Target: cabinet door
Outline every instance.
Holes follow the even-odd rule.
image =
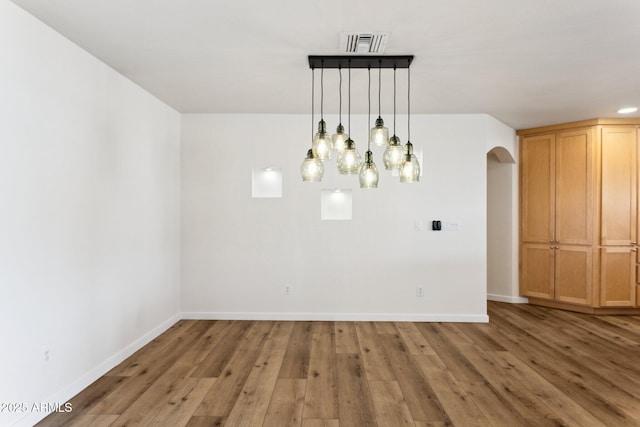
[[[589,245],[593,243],[594,218],[594,205],[595,201],[594,192],[595,182],[594,178],[595,160],[593,137],[593,128],[557,133],[555,148],[556,155],[555,178],[555,241],[561,244],[572,244]]]
[[[635,249],[631,247],[607,247],[601,248],[600,287],[600,302],[601,306],[619,307],[625,307],[634,306],[636,302],[636,287],[634,275],[635,261]]]
[[[640,236],[640,210],[637,203],[640,203],[640,198],[638,193],[640,192],[640,185],[638,185],[638,180],[640,180],[640,176],[638,176],[638,168],[640,168],[640,151],[637,146],[640,142],[640,128],[638,128],[636,135],[636,153],[637,159],[635,163],[636,171],[636,229],[635,244],[638,245]],[[639,253],[637,261],[640,265],[640,253]],[[638,299],[638,306],[640,306],[640,293]],[[635,280],[640,281],[640,277]]]
[[[636,190],[637,186],[636,179],[636,128],[621,126],[619,127],[604,127],[600,130],[601,140],[602,176],[601,245],[631,245],[636,243]]]
[[[640,285],[640,252],[637,247],[638,246],[634,247],[635,254],[636,272],[635,276],[636,284]]]
[[[547,243],[554,240],[555,182],[554,184],[555,166],[555,134],[536,136],[522,138],[520,142],[520,179],[521,235],[522,242],[530,242]]]
[[[553,279],[554,263],[554,248],[549,244],[530,244],[521,245],[520,287],[521,295],[531,297],[549,299],[553,299],[554,293],[554,283]]]
[[[577,304],[592,305],[592,281],[593,251],[592,247],[586,246],[577,246],[559,245],[555,251],[555,300]]]

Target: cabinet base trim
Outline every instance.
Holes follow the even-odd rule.
[[[560,309],[577,312],[588,314],[615,315],[624,314],[635,315],[640,314],[640,307],[593,307],[577,305],[567,303],[528,297],[530,305],[531,304]]]

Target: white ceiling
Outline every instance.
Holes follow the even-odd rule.
[[[311,74],[307,61],[308,54],[339,54],[339,35],[345,31],[385,31],[391,33],[385,54],[415,54],[411,72],[411,113],[487,113],[516,129],[597,117],[616,117],[618,108],[629,105],[640,106],[640,0],[632,0],[302,0],[12,0],[21,7],[182,113],[308,113],[310,109]],[[366,112],[366,70],[353,70],[352,112]],[[337,70],[325,72],[325,113],[338,113]],[[391,71],[383,71],[383,116],[392,111]],[[406,111],[406,70],[398,72],[398,113]]]

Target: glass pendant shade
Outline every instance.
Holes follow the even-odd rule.
[[[374,145],[379,146],[383,146],[389,144],[389,133],[388,128],[384,126],[384,120],[379,116],[376,120],[375,127],[371,128],[370,137]]]
[[[344,150],[339,153],[337,161],[337,167],[340,174],[345,175],[350,175],[359,173],[360,167],[362,163],[362,159],[360,155],[357,151],[355,147],[355,142],[349,138],[344,145]]]
[[[333,148],[333,144],[330,135],[326,131],[326,122],[322,119],[318,124],[318,131],[315,135],[313,139],[312,146],[313,153],[315,157],[321,160],[326,160],[331,159]]]
[[[344,150],[344,145],[346,141],[350,136],[344,132],[344,128],[342,124],[337,125],[336,133],[332,137],[332,141],[333,147],[335,151],[340,152]]]
[[[400,139],[394,135],[389,139],[389,144],[385,150],[383,157],[383,162],[386,170],[400,169],[405,160],[405,153],[404,148],[400,142]]]
[[[367,151],[365,155],[365,161],[362,165],[360,169],[359,175],[360,187],[365,189],[372,188],[377,188],[379,177],[378,171],[376,166],[372,159],[372,151]]]
[[[301,174],[303,182],[320,182],[322,179],[324,171],[323,163],[319,159],[314,156],[312,149],[309,149],[306,157],[302,163],[301,168]]]
[[[416,157],[413,153],[413,147],[411,143],[407,141],[406,147],[406,151],[403,164],[400,169],[400,182],[406,182],[410,183],[419,181],[420,171],[420,166],[418,161]]]

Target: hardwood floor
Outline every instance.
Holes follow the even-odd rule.
[[[594,316],[533,306],[488,302],[490,324],[341,322],[181,321],[72,399],[73,412],[51,414],[39,426],[227,426],[272,427],[455,426],[640,426],[640,316]]]

